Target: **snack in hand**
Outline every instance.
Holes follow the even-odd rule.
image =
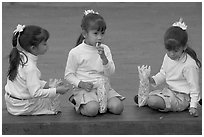
[[[151,68],[150,66],[148,67],[143,65],[141,66],[142,67],[138,66],[139,77],[140,81],[138,93],[138,103],[139,107],[144,106],[146,104],[146,100],[148,96],[149,92],[149,81],[148,77],[149,77],[151,72]]]

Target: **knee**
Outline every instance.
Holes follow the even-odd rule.
[[[147,105],[152,108],[155,109],[164,109],[165,107],[165,103],[163,99],[161,97],[157,96],[149,96],[147,100]]]
[[[117,114],[121,114],[122,113],[124,108],[123,104],[118,98],[114,97],[115,98],[111,98],[108,103],[108,108],[111,113]]]
[[[82,114],[87,116],[91,116],[92,117],[97,115],[98,113],[99,108],[99,104],[96,102],[89,102],[88,104],[84,105],[81,111]]]

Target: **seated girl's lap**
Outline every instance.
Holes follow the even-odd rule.
[[[162,106],[162,100],[163,98],[163,102],[165,105],[165,109],[160,111],[182,111],[188,108],[190,99],[189,95],[181,93],[175,92],[169,89],[169,88],[165,88],[162,90],[157,90],[150,92],[147,103],[148,103],[150,104],[147,104],[151,106],[150,102],[156,105],[161,106]]]
[[[88,92],[84,90],[79,91],[79,92],[74,94],[74,98],[77,103],[80,104],[87,104],[89,102],[94,101],[98,102],[98,99],[95,88],[94,90],[93,90],[90,92]],[[108,101],[110,98],[117,97],[121,100],[122,100],[125,98],[123,97],[114,90],[112,89],[108,91],[107,96]]]

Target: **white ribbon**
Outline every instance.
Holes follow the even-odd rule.
[[[91,13],[95,14],[99,14],[100,13],[96,12],[92,9],[90,10],[85,10],[84,13],[85,16]]]
[[[173,23],[172,27],[173,26],[176,26],[181,28],[182,30],[186,30],[187,29],[187,25],[186,25],[184,21],[183,23],[183,18],[180,18],[178,22]]]
[[[18,24],[16,28],[13,32],[15,35],[18,31],[19,33],[22,32],[25,27],[25,25],[22,25]]]

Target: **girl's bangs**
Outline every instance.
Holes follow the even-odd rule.
[[[49,39],[49,32],[46,30],[41,30],[40,36],[39,34],[38,36],[39,42],[46,41]]]
[[[90,25],[90,30],[96,30],[100,32],[104,32],[106,29],[106,24],[103,20],[99,20],[95,22],[92,22]]]
[[[180,45],[177,40],[173,39],[168,39],[170,40],[165,41],[165,48],[169,51],[177,51],[180,47]]]
[[[44,41],[47,41],[49,38],[49,32],[47,30],[43,30],[41,34],[42,34],[42,37]]]

